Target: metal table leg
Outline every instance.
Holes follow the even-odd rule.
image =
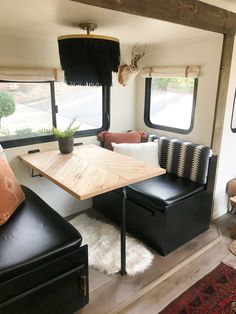
[[[126,269],[126,200],[127,196],[126,187],[123,187],[122,189],[123,193],[122,200],[121,219],[120,231],[121,241],[121,268],[120,272],[122,276],[127,274]]]

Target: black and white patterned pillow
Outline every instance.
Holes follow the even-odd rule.
[[[153,135],[149,135],[148,140],[153,141],[158,140],[159,144],[159,160],[161,167],[165,168],[168,173],[171,173],[183,178],[202,184],[206,184],[207,180],[209,161],[209,159],[212,155],[212,151],[209,147],[205,146],[182,141],[177,139],[173,139],[165,137],[160,137]]]

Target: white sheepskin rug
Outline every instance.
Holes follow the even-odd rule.
[[[70,222],[81,234],[83,238],[83,244],[88,244],[89,260],[89,265],[99,271],[108,274],[113,274],[120,271],[120,231],[111,225],[89,217],[85,214],[82,214],[72,219]],[[127,235],[126,236],[126,266],[128,275],[134,275],[142,272],[150,266],[154,256],[144,245],[135,239]]]

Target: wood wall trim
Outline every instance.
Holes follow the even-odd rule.
[[[100,7],[123,12],[135,15],[157,19],[187,26],[198,28],[205,30],[224,34],[235,35],[236,29],[236,14],[221,8],[207,4],[197,0],[173,0],[169,1],[165,0],[70,0],[72,1]]]
[[[214,120],[213,124],[213,128],[211,146],[215,155],[220,153],[221,142],[224,124],[224,120],[227,101],[228,86],[229,82],[230,72],[233,52],[234,40],[234,36],[230,35],[224,35],[221,60],[220,70],[218,84],[216,103]]]

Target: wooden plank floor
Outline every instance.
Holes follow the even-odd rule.
[[[228,234],[227,227],[236,221],[236,216],[226,215],[217,221],[217,225],[223,236],[219,236],[218,230],[214,225],[206,232],[188,243],[166,257],[155,254],[153,265],[142,274],[131,277],[130,276],[122,277],[119,275],[108,276],[100,273],[94,270],[90,269],[90,301],[88,305],[75,314],[80,314],[131,313],[136,314],[143,313],[148,314],[157,313],[173,299],[202,277],[216,266],[222,261],[228,261],[232,264],[236,259],[228,250],[227,246],[230,241]]]
[[[233,224],[231,223],[236,221],[236,217],[226,215],[216,222],[222,232],[222,238],[218,243],[206,252],[184,267],[179,271],[157,286],[146,294],[118,313],[135,314],[139,313],[152,314],[156,314],[187,289],[217,266],[222,261],[236,267],[236,257],[228,251],[228,245],[231,241],[227,227]]]

